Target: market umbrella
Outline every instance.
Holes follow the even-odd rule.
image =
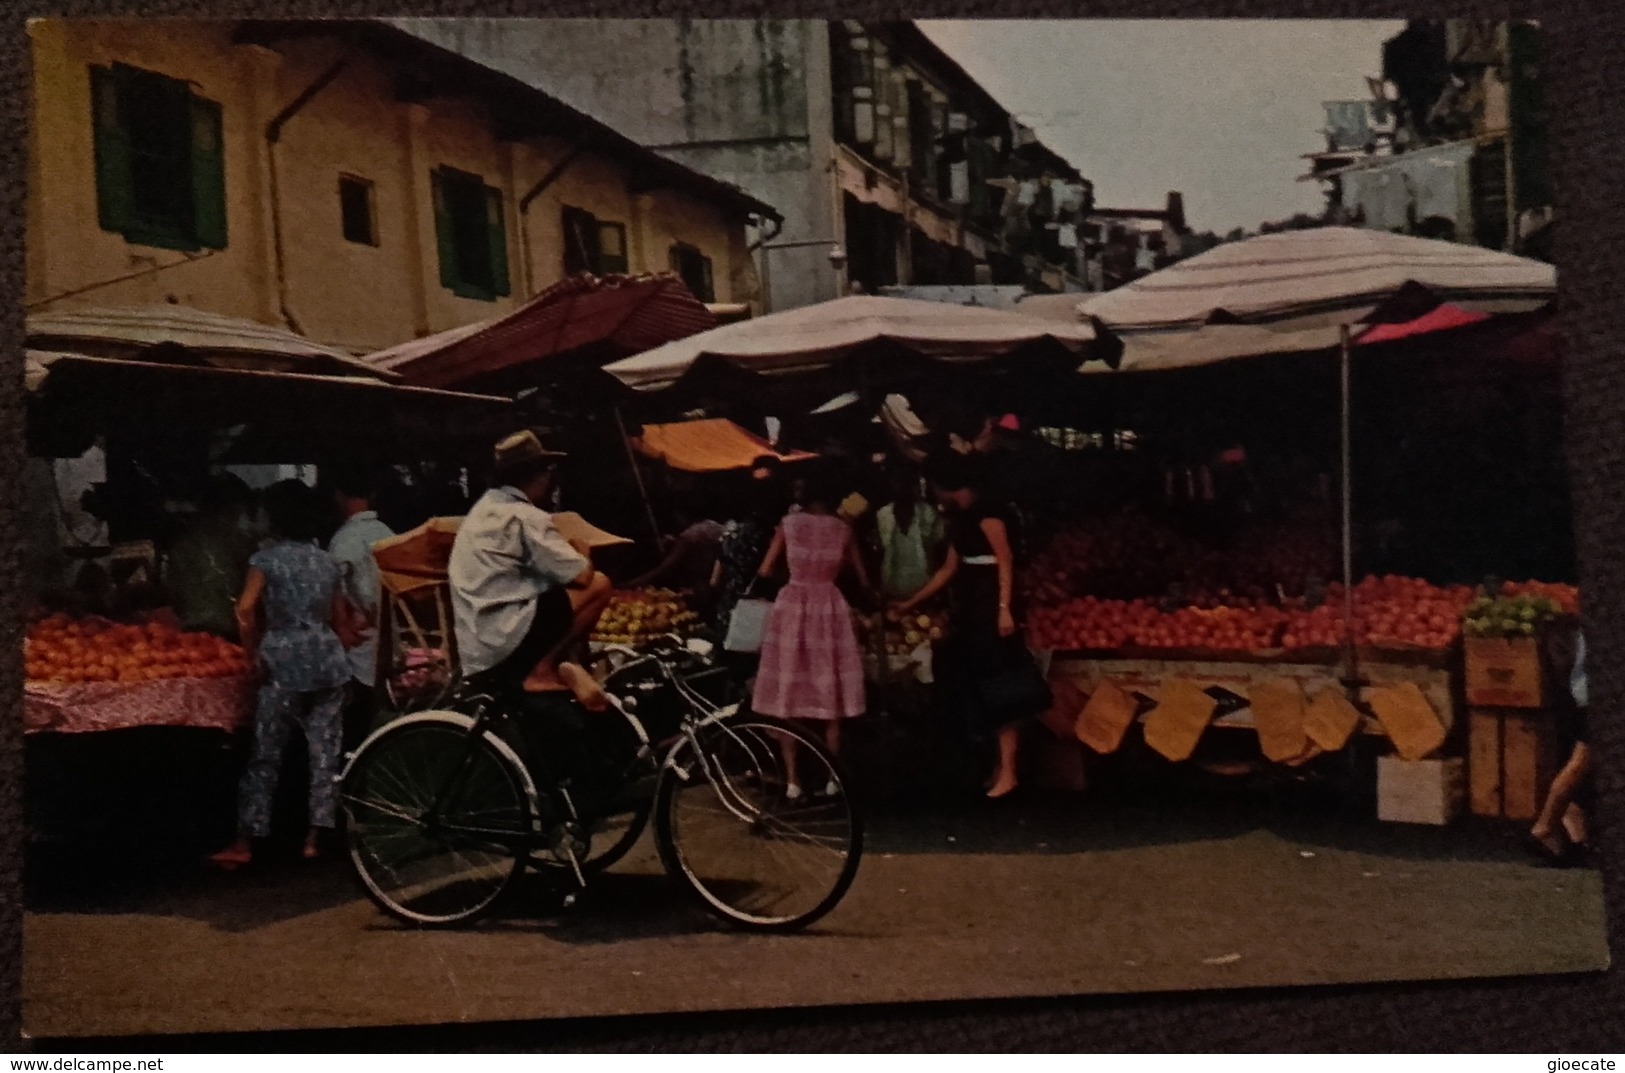
[[[1080,303],[1077,312],[1101,333],[1123,345],[1118,373],[1150,373],[1273,355],[1339,352],[1340,436],[1345,623],[1351,679],[1354,666],[1352,615],[1351,365],[1356,339],[1391,343],[1471,326],[1494,314],[1527,313],[1550,307],[1556,292],[1555,270],[1548,264],[1482,248],[1353,228],[1328,227],[1266,235],[1222,246]],[[1096,371],[1085,363],[1079,372]]]
[[[716,327],[719,317],[689,291],[680,279],[672,274],[597,277],[585,274],[572,276],[548,288],[514,310],[500,316],[367,354],[367,364],[423,386],[444,387],[515,380],[535,370],[536,363],[588,353],[598,362],[624,357]]]
[[[850,296],[716,328],[608,365],[604,370],[636,391],[653,391],[673,386],[703,359],[714,359],[753,373],[778,375],[825,370],[878,344],[888,344],[913,355],[948,363],[976,363],[1006,357],[1025,348],[1047,345],[1081,358],[1095,337],[1088,325],[1043,321],[1011,312],[908,299],[871,296]]]
[[[1407,321],[1445,304],[1467,313],[1528,313],[1544,308],[1556,297],[1555,269],[1545,263],[1472,246],[1352,228],[1330,227],[1265,235],[1221,246],[1079,303],[1077,313],[1098,331],[1122,343],[1121,371],[1149,372],[1273,354],[1306,353],[1339,347],[1341,326],[1361,327],[1378,321]],[[1084,366],[1080,371],[1097,373],[1099,366]]]

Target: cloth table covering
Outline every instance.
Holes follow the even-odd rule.
[[[178,678],[136,684],[108,683],[59,684],[32,682],[25,684],[25,732],[81,733],[158,726],[199,728],[234,732],[249,725],[256,690],[249,676],[210,678]]]

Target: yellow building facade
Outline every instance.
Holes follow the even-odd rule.
[[[28,311],[168,302],[294,329],[316,341],[363,353],[499,315],[574,271],[679,272],[707,302],[753,304],[758,292],[748,234],[778,214],[741,192],[659,157],[532,88],[378,22],[277,23],[146,20],[48,20],[30,24],[33,60],[27,265]]]

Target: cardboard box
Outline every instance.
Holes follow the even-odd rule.
[[[1466,638],[1464,644],[1464,659],[1466,699],[1469,706],[1493,708],[1541,708],[1544,700],[1538,641],[1533,638]]]
[[[1396,756],[1385,756],[1377,759],[1378,820],[1389,822],[1443,825],[1450,823],[1458,816],[1466,794],[1465,762],[1460,758],[1406,761]]]

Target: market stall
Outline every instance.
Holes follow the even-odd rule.
[[[1116,753],[1133,730],[1145,747],[1169,761],[1191,760],[1212,729],[1256,733],[1258,761],[1296,767],[1370,737],[1382,755],[1376,771],[1382,817],[1443,823],[1465,786],[1462,626],[1482,600],[1472,583],[1356,571],[1354,507],[1382,497],[1358,476],[1376,471],[1360,450],[1360,408],[1412,411],[1421,393],[1445,394],[1446,379],[1398,381],[1399,373],[1468,367],[1480,385],[1493,376],[1555,381],[1555,346],[1540,336],[1540,310],[1552,300],[1550,266],[1448,244],[1332,228],[1237,242],[1081,304],[1078,313],[1123,351],[1119,372],[1081,368],[1113,403],[1138,395],[1141,418],[1108,423],[1175,444],[1175,462],[1164,465],[1157,511],[1124,511],[1052,541],[1030,575],[1033,643],[1049,651],[1058,704],[1046,722],[1056,738],[1089,757]],[[1278,506],[1255,478],[1271,450],[1291,440],[1293,428],[1320,439],[1321,472],[1299,475],[1295,509],[1262,519]],[[1518,618],[1491,628],[1521,636],[1572,612],[1578,594],[1569,586],[1508,587]],[[1463,428],[1482,417],[1456,395]],[[1341,436],[1328,439],[1313,426],[1336,428],[1341,410]]]
[[[80,502],[63,503],[66,488],[45,487],[36,538],[74,539],[34,582],[26,651],[25,728],[29,743],[29,823],[35,842],[104,833],[115,846],[149,838],[170,850],[217,838],[219,821],[229,825],[241,734],[252,712],[255,686],[245,657],[228,636],[230,613],[217,634],[183,627],[170,602],[174,586],[192,581],[172,553],[178,538],[197,527],[200,494],[233,465],[310,477],[326,464],[482,457],[513,421],[508,400],[407,386],[345,354],[273,328],[177,307],[127,310],[85,309],[29,317],[30,350],[26,354],[27,438],[34,466],[54,485],[64,460],[95,457],[97,473]],[[256,538],[232,529],[243,563]],[[97,522],[70,532],[69,511]],[[115,816],[96,803],[120,800]]]

